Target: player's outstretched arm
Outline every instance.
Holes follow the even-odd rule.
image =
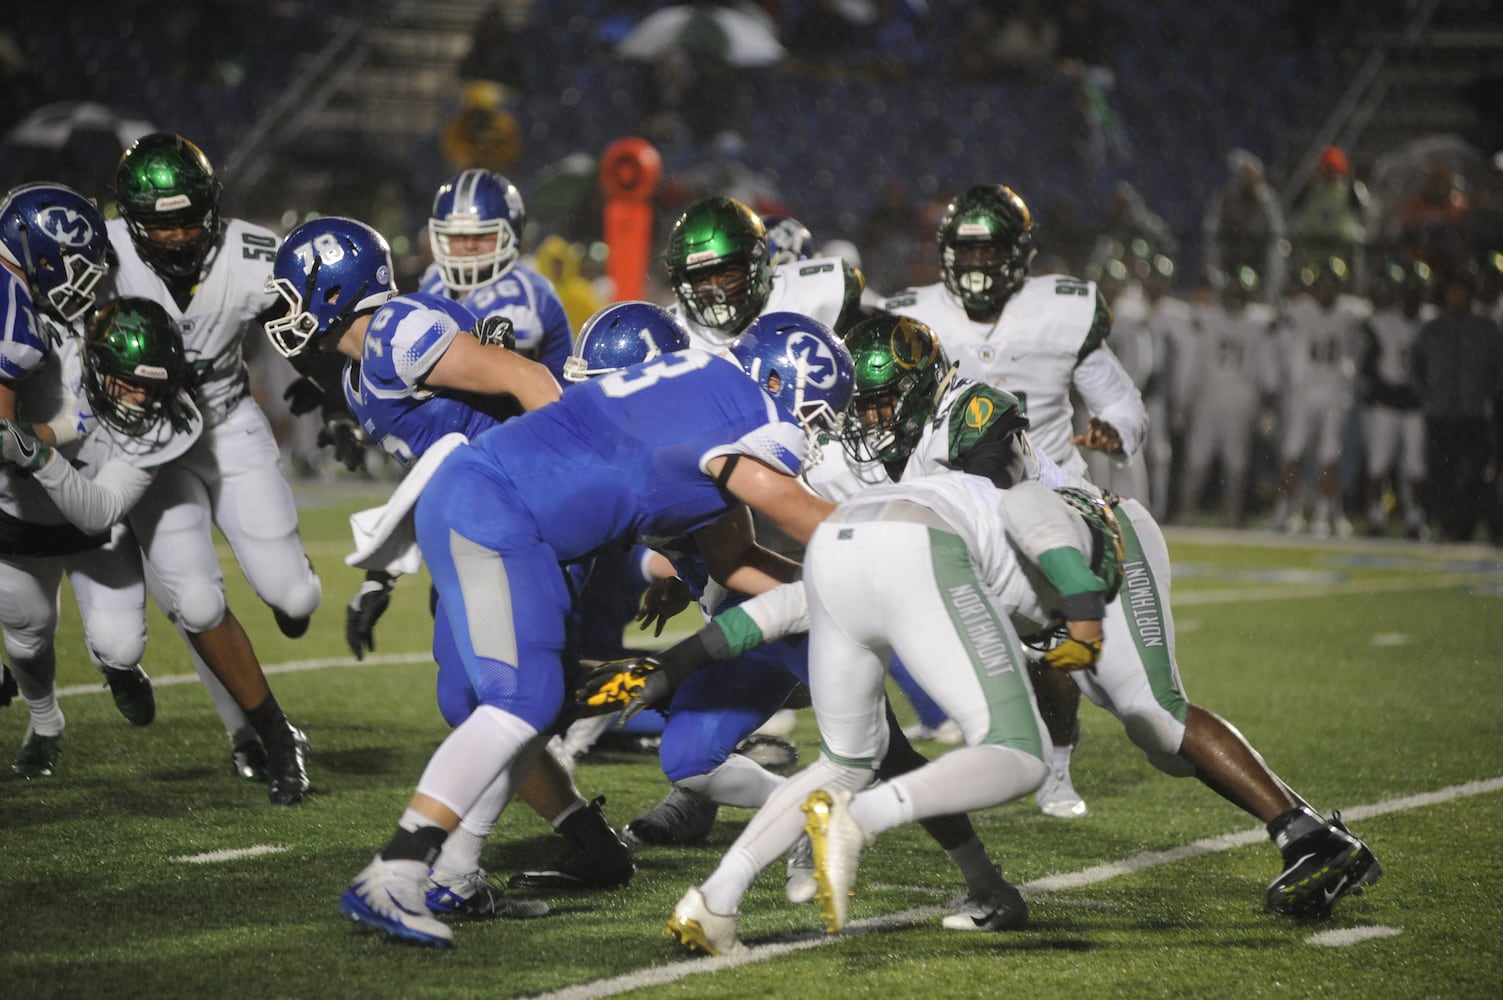
[[[423,386],[494,395],[511,394],[527,410],[535,409],[559,399],[562,391],[552,373],[544,366],[497,345],[485,345],[472,336],[457,336],[423,380]]]
[[[806,545],[815,528],[835,509],[835,504],[815,494],[799,479],[777,471],[768,465],[748,456],[725,456],[711,460],[707,467],[712,475],[720,478],[725,489],[748,506],[767,517],[796,542]],[[725,475],[726,463],[730,463],[730,473]]]

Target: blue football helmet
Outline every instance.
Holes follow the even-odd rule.
[[[525,209],[521,193],[507,178],[496,172],[482,169],[468,169],[447,181],[437,190],[429,222],[431,248],[445,287],[451,292],[465,292],[486,284],[505,273],[519,257],[521,237],[525,226]],[[486,249],[475,250],[474,246],[456,247],[455,239],[466,237],[487,238]]]
[[[731,356],[810,435],[811,445],[823,434],[836,439],[854,387],[854,366],[849,350],[831,330],[816,320],[793,312],[771,312],[757,317],[727,348]]]
[[[265,331],[275,350],[291,360],[316,351],[323,340],[342,333],[347,323],[358,314],[378,308],[396,294],[394,271],[389,247],[385,238],[364,223],[342,217],[324,217],[305,223],[289,233],[277,253],[272,276],[267,282],[266,291],[278,293],[289,308],[284,316],[265,322]]]
[[[68,324],[81,316],[95,304],[95,286],[107,273],[112,259],[103,217],[93,203],[79,192],[58,183],[30,183],[12,189],[0,205],[0,257],[22,271],[40,309]]]
[[[772,267],[784,264],[807,259],[813,256],[814,240],[811,231],[796,218],[774,215],[763,216]]]
[[[689,335],[680,320],[659,306],[646,301],[623,301],[606,306],[586,320],[576,337],[571,355],[564,363],[563,376],[571,382],[579,382],[653,359],[662,354],[686,349],[690,346]]]

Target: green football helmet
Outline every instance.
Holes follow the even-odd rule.
[[[670,233],[666,255],[667,277],[680,303],[698,324],[732,336],[740,332],[763,310],[770,293],[772,271],[765,227],[761,219],[741,202],[723,196],[697,201],[680,216]]]
[[[977,185],[951,201],[939,225],[938,240],[944,284],[973,318],[995,317],[1026,280],[1033,253],[1033,224],[1028,207],[1016,193],[1004,185]]]
[[[115,183],[116,205],[126,222],[133,245],[143,261],[164,277],[180,279],[196,278],[219,235],[221,186],[207,157],[194,143],[172,133],[151,133],[138,140],[124,152],[117,167]],[[161,242],[149,236],[149,229],[190,229],[201,227],[201,234],[185,242]]]
[[[1125,560],[1123,536],[1114,511],[1117,501],[1115,497],[1101,497],[1086,489],[1075,487],[1063,487],[1055,491],[1085,522],[1092,535],[1092,550],[1089,555],[1089,568],[1105,586],[1107,602],[1115,598],[1121,586]]]
[[[195,411],[188,394],[196,381],[191,363],[187,360],[178,326],[159,303],[145,298],[123,297],[106,304],[91,317],[83,349],[83,382],[86,396],[96,416],[128,436],[141,435],[162,419],[168,421],[177,430],[189,428]]]
[[[931,328],[910,317],[882,314],[865,318],[850,329],[844,341],[854,360],[855,384],[842,442],[851,458],[861,462],[877,460],[887,463],[904,461],[911,454],[936,407],[952,367]]]

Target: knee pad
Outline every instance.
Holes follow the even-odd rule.
[[[143,658],[146,642],[145,618],[135,611],[94,611],[85,624],[85,639],[91,659],[97,666],[108,669],[127,669],[138,665]]]
[[[310,617],[321,604],[322,589],[320,577],[310,567],[305,579],[301,579],[271,595],[267,595],[266,603],[290,618],[298,619]]]
[[[189,632],[198,633],[208,631],[221,623],[224,619],[227,607],[224,593],[217,587],[210,585],[208,581],[189,582],[175,597],[177,623]]]
[[[42,655],[52,648],[56,622],[55,618],[51,623],[30,623],[24,628],[7,627],[4,631],[4,649],[13,662],[34,659]]]

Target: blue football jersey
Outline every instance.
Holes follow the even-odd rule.
[[[0,268],[0,380],[17,383],[39,368],[49,351],[46,329],[36,308],[28,285],[6,268]]]
[[[615,540],[637,540],[647,544],[688,534],[717,520],[738,503],[719,489],[705,467],[717,455],[745,454],[796,477],[806,457],[804,431],[732,361],[698,350],[674,353],[577,385],[555,402],[489,430],[471,443],[497,470],[508,494],[526,508],[561,561],[574,561]]]
[[[347,405],[368,437],[407,467],[443,435],[457,431],[473,439],[510,413],[501,400],[488,410],[476,407],[478,397],[468,395],[450,396],[419,387],[420,378],[428,374],[455,338],[473,327],[477,317],[462,305],[443,297],[419,294],[397,296],[376,311],[366,332],[357,379],[354,364],[346,366],[343,384]]]
[[[460,301],[479,318],[494,314],[508,317],[513,323],[517,352],[546,366],[561,384],[565,384],[563,366],[572,349],[573,332],[561,301],[551,283],[539,273],[520,264],[515,264],[500,277],[467,293]],[[421,292],[436,296],[447,296],[439,268],[434,264],[425,272],[420,287]]]

